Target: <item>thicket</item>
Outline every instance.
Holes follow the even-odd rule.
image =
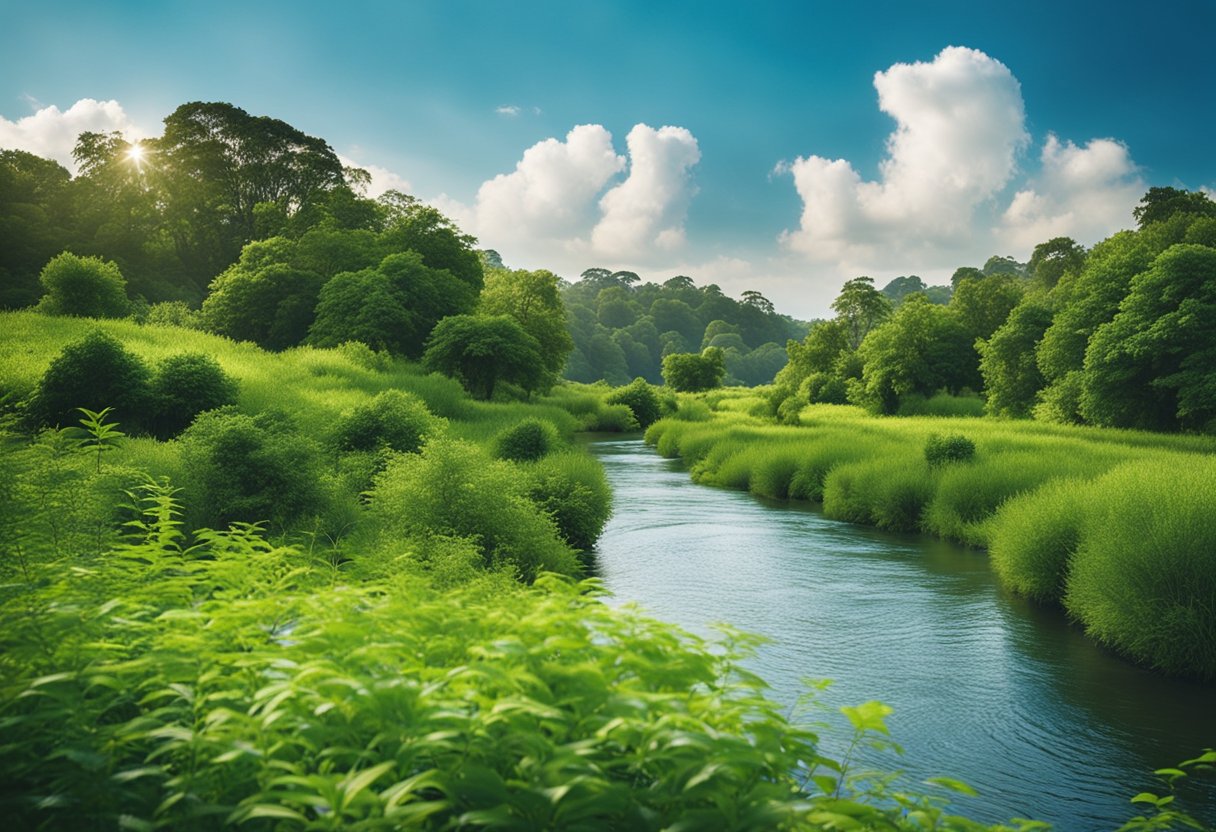
[[[638,377],[628,384],[614,390],[605,400],[609,404],[622,404],[627,406],[632,413],[637,423],[638,427],[644,430],[661,417],[661,406],[659,398],[653,387],[644,378]]]
[[[496,437],[494,443],[495,454],[498,458],[518,462],[531,462],[541,459],[557,448],[561,441],[556,429],[548,422],[535,418],[529,418],[507,428]]]
[[[919,531],[990,550],[995,570],[1008,587],[1043,602],[1060,604],[1094,637],[1138,661],[1177,674],[1216,679],[1216,527],[1205,519],[1216,515],[1216,469],[1210,459],[1216,440],[1080,427],[933,417],[876,419],[856,409],[811,404],[802,411],[802,427],[775,426],[747,413],[764,411],[764,396],[737,390],[722,393],[707,421],[662,419],[647,430],[647,438],[663,455],[683,458],[699,482],[749,490],[762,496],[820,501],[828,517],[900,531]]]
[[[214,359],[203,353],[180,353],[166,358],[158,365],[150,383],[150,424],[153,434],[160,438],[167,438],[178,435],[188,427],[200,413],[236,404],[239,388],[235,380],[228,376]]]
[[[26,408],[31,426],[74,426],[78,418],[77,408],[84,407],[96,411],[111,407],[115,417],[130,431],[146,430],[150,420],[150,371],[141,359],[127,350],[116,338],[99,329],[94,329],[82,338],[66,345],[50,364],[38,382]]]

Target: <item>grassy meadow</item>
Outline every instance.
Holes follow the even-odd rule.
[[[667,418],[651,426],[646,437],[664,456],[683,458],[697,482],[748,491],[771,498],[820,502],[827,517],[899,531],[926,533],[988,550],[995,570],[1008,588],[1044,602],[1060,605],[1093,636],[1136,660],[1171,673],[1216,679],[1216,525],[1216,438],[950,416],[875,417],[849,406],[810,405],[801,412],[799,426],[778,426],[761,417],[763,398],[753,390],[716,391],[683,406],[687,418]],[[932,463],[925,456],[931,436],[967,439],[975,450],[970,459]]]

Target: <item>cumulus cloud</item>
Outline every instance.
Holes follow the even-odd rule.
[[[1132,210],[1147,188],[1125,144],[1112,139],[1094,139],[1082,147],[1049,134],[1042,150],[1040,171],[1015,195],[1002,217],[1002,226],[997,229],[997,235],[1011,246],[1026,249],[1056,236],[1069,236],[1083,243],[1090,244],[1129,224],[1132,216]]]
[[[593,230],[591,240],[594,251],[622,256],[637,256],[653,248],[668,250],[679,248],[684,243],[684,221],[689,201],[694,193],[689,171],[701,160],[697,140],[687,129],[668,126],[656,130],[644,124],[638,124],[628,133],[627,142],[631,169],[627,179],[607,192],[600,201],[602,217]]]
[[[504,105],[496,108],[495,112],[500,115],[513,118],[519,116],[522,111],[520,107],[515,105]]]
[[[579,272],[597,258],[634,258],[635,263],[653,260],[653,254],[670,252],[683,246],[686,208],[695,190],[690,173],[701,157],[695,137],[683,127],[636,125],[626,137],[627,155],[617,154],[611,133],[600,124],[576,125],[563,139],[549,138],[528,148],[513,170],[482,183],[471,206],[444,196],[433,202],[481,239],[481,244],[501,251],[507,262]]]
[[[78,170],[71,153],[81,132],[120,132],[128,140],[142,138],[145,134],[129,117],[116,100],[99,101],[87,98],[79,100],[65,111],[53,105],[40,108],[31,115],[10,121],[0,115],[0,148],[22,150],[57,161],[74,173]]]
[[[364,195],[370,198],[375,198],[390,190],[395,190],[410,194],[413,188],[410,182],[395,172],[381,166],[369,164],[363,164],[344,156],[339,155],[339,160],[344,167],[360,168],[369,174],[370,180]]]
[[[1018,153],[1028,142],[1019,82],[1005,65],[974,49],[949,46],[928,63],[897,64],[874,76],[880,109],[896,120],[876,182],[864,180],[848,161],[815,156],[801,157],[780,169],[790,172],[804,204],[800,227],[783,235],[783,242],[791,248],[822,260],[867,259],[910,241],[942,241],[967,232],[976,207],[997,195],[1014,176]]]
[[[528,148],[512,172],[499,175],[481,185],[470,213],[476,234],[496,246],[508,245],[514,237],[569,247],[586,233],[592,213],[593,202],[614,176],[624,169],[627,160],[614,150],[610,133],[600,125],[580,125],[573,128],[563,140],[549,138]]]

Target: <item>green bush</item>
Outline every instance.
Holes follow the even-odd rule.
[[[975,443],[966,437],[959,435],[942,436],[934,434],[928,437],[924,447],[924,456],[929,465],[936,466],[948,463],[969,461],[975,456]]]
[[[1079,542],[1083,518],[1082,483],[1071,479],[1052,481],[1038,489],[1015,497],[1003,504],[993,520],[989,547],[992,565],[1004,585],[1016,592],[1044,603],[1060,604],[1064,594],[1069,563]]]
[[[142,321],[145,325],[156,326],[173,326],[196,330],[201,330],[203,326],[202,317],[200,312],[191,308],[184,301],[168,301],[150,305]]]
[[[593,458],[583,453],[563,453],[550,455],[536,462],[529,470],[530,483],[528,493],[531,499],[553,518],[562,537],[570,546],[582,550],[592,549],[611,513],[612,495],[601,465]]]
[[[223,528],[235,522],[267,522],[275,529],[282,529],[325,508],[318,449],[310,439],[299,433],[286,414],[271,412],[251,416],[226,408],[201,413],[181,437],[183,461],[187,477],[186,493],[193,527]]]
[[[1186,467],[1165,468],[1151,463],[1137,463],[1121,467],[1094,482],[1082,531],[1067,581],[1064,606],[1094,637],[1142,662],[1171,673],[1193,675],[1205,680],[1216,680],[1216,461],[1195,459]]]
[[[490,460],[478,447],[457,440],[438,438],[427,443],[420,454],[397,455],[376,478],[369,505],[387,541],[433,534],[471,539],[476,543],[487,567],[509,566],[524,581],[532,581],[545,570],[573,575],[581,571],[574,553],[562,540],[554,520],[539,511],[528,495],[528,478],[518,467],[503,461]]]
[[[678,410],[673,414],[673,418],[681,421],[696,422],[702,422],[707,421],[711,418],[712,412],[709,405],[705,402],[697,399],[686,399],[680,403]]]
[[[390,450],[408,453],[417,452],[428,438],[444,430],[445,421],[431,413],[421,399],[399,390],[391,389],[377,394],[368,404],[358,406],[340,416],[334,428],[331,443],[339,452]]]
[[[523,462],[535,461],[547,455],[560,444],[560,438],[554,426],[545,420],[534,418],[527,418],[501,432],[494,440],[495,455],[501,459]]]
[[[661,408],[658,396],[654,388],[641,377],[635,379],[630,384],[615,390],[605,400],[609,405],[618,404],[627,405],[633,414],[639,428],[644,430],[660,418]]]
[[[78,341],[68,344],[52,362],[41,379],[29,404],[28,415],[33,426],[46,425],[75,426],[79,418],[78,407],[98,411],[111,406],[111,419],[118,422],[126,433],[136,433],[146,429],[149,423],[149,370],[137,356],[129,352],[113,337],[100,330],[94,330]]]
[[[204,353],[181,353],[167,358],[158,366],[150,384],[150,410],[152,433],[163,439],[174,436],[184,431],[199,413],[235,404],[237,400],[238,383],[227,375],[214,359]]]
[[[37,306],[37,311],[50,315],[102,318],[119,318],[130,313],[131,305],[126,293],[126,283],[116,263],[96,257],[81,257],[65,251],[48,262],[38,277],[46,292]]]

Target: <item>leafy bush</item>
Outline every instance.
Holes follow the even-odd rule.
[[[126,293],[126,283],[116,263],[96,257],[81,257],[65,251],[48,262],[41,272],[39,279],[46,292],[37,306],[37,311],[50,315],[102,318],[119,318],[129,314],[131,304]]]
[[[271,411],[252,417],[226,408],[202,413],[181,437],[192,525],[199,527],[223,528],[235,522],[267,522],[277,529],[320,511],[324,505],[318,450],[311,440],[297,432],[292,421],[284,414]]]
[[[661,411],[659,399],[653,387],[640,377],[635,379],[630,384],[615,390],[606,399],[607,404],[623,404],[628,406],[636,419],[639,428],[644,430],[661,416]]]
[[[612,494],[601,466],[596,460],[582,453],[553,454],[538,461],[528,470],[530,481],[528,493],[532,500],[553,518],[563,539],[574,548],[582,550],[592,549],[611,513]]]
[[[368,404],[359,406],[341,416],[333,430],[332,443],[339,451],[373,451],[385,449],[409,453],[417,452],[428,438],[437,434],[443,430],[445,422],[431,413],[421,399],[399,390],[386,390],[376,395]]]
[[[434,534],[471,539],[478,547],[486,567],[508,566],[523,580],[532,581],[545,570],[575,575],[580,569],[575,555],[561,539],[554,520],[540,512],[529,498],[527,477],[513,464],[489,459],[477,446],[451,439],[439,438],[426,443],[420,454],[396,455],[377,477],[370,496],[370,508],[388,542]]]
[[[150,409],[152,432],[160,438],[169,438],[185,430],[199,413],[237,403],[238,383],[226,374],[215,359],[203,353],[181,353],[166,358],[158,367],[150,385]]]
[[[678,410],[673,414],[673,418],[681,421],[696,422],[701,422],[708,421],[711,417],[712,413],[710,407],[706,402],[696,399],[687,399],[680,403]]]
[[[202,317],[200,312],[191,308],[184,301],[169,301],[153,304],[148,308],[147,313],[142,322],[147,325],[164,326],[174,326],[197,330],[203,327]]]
[[[75,425],[79,416],[77,408],[84,407],[97,412],[109,406],[113,409],[111,417],[121,423],[127,433],[138,432],[146,428],[149,422],[149,370],[139,358],[126,350],[115,338],[99,330],[94,330],[80,340],[67,345],[51,363],[38,385],[29,405],[28,414],[33,425]]]
[[[502,431],[496,438],[494,444],[495,454],[501,459],[523,462],[535,461],[549,454],[561,441],[555,428],[549,422],[535,418],[528,418]]]
[[[948,463],[970,461],[975,455],[975,446],[973,441],[961,435],[942,436],[934,434],[929,436],[924,447],[924,456],[929,465],[936,466]]]

